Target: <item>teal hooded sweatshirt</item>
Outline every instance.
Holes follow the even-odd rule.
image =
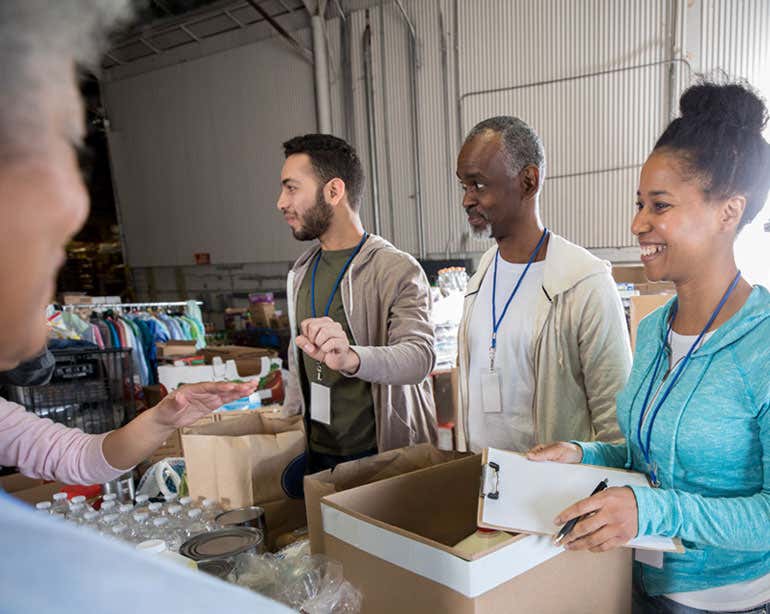
[[[749,580],[770,573],[770,292],[761,286],[755,286],[743,307],[727,321],[695,352],[657,415],[651,435],[651,462],[656,464],[660,488],[633,487],[638,509],[638,534],[681,538],[685,553],[665,553],[663,569],[636,563],[635,574],[650,595],[700,590]],[[674,299],[645,318],[640,324],[632,370],[626,386],[617,397],[618,421],[627,442],[622,444],[582,443],[584,463],[649,472],[638,441],[637,428],[658,350],[666,345],[666,333]],[[667,368],[661,368],[652,390],[656,390]],[[650,424],[645,422],[642,438]]]

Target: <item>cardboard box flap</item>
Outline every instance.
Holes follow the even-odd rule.
[[[553,525],[553,518],[561,511],[580,500],[588,497],[599,482],[606,478],[610,486],[637,486],[650,487],[646,476],[641,473],[612,468],[580,464],[540,463],[527,460],[525,455],[513,452],[487,448],[482,455],[485,472],[484,486],[478,504],[478,526],[500,530],[552,536],[559,529]],[[676,552],[684,552],[680,540],[654,536],[642,536],[630,541],[626,547]],[[493,492],[496,497],[488,497]]]
[[[439,450],[430,444],[419,444],[411,447],[392,450],[378,455],[340,464],[333,471],[327,470],[305,477],[304,482],[304,489],[308,520],[308,525],[311,543],[311,550],[315,553],[323,553],[323,524],[321,514],[321,500],[324,496],[407,473],[467,456],[463,453]]]
[[[511,536],[510,540],[487,551],[469,556],[451,547],[467,536],[475,526],[481,464],[480,456],[473,456],[413,472],[324,497],[322,504],[324,530],[329,535],[381,559],[448,587],[470,598],[484,593],[561,553],[562,549],[553,545],[548,537],[528,535]]]
[[[360,515],[450,547],[469,535],[467,527],[475,527],[481,463],[481,456],[475,455],[347,490],[324,497],[322,502],[341,509],[353,510]],[[453,492],[454,505],[447,507],[441,493]],[[431,471],[431,479],[427,481],[421,478],[425,471]]]

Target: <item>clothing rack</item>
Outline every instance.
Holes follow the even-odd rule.
[[[75,309],[87,309],[91,308],[100,309],[109,309],[134,308],[138,309],[149,308],[180,307],[185,307],[190,301],[172,301],[170,302],[156,302],[134,303],[98,303],[76,304],[63,305],[62,308],[66,310]],[[194,301],[198,306],[202,306],[204,301]]]

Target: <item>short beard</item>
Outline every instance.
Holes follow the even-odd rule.
[[[484,239],[493,238],[491,226],[489,223],[486,226],[477,228],[472,226],[472,232],[475,238],[480,239]]]
[[[307,241],[316,240],[327,231],[331,223],[334,211],[332,206],[325,200],[322,189],[317,189],[316,204],[306,212],[302,220],[302,228],[292,231],[295,239],[302,241]]]

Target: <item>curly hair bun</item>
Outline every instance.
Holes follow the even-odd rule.
[[[683,120],[696,123],[718,124],[756,133],[761,133],[765,127],[768,120],[768,112],[764,102],[749,86],[739,83],[734,83],[723,85],[705,82],[689,88],[682,96],[680,100],[680,112]]]

